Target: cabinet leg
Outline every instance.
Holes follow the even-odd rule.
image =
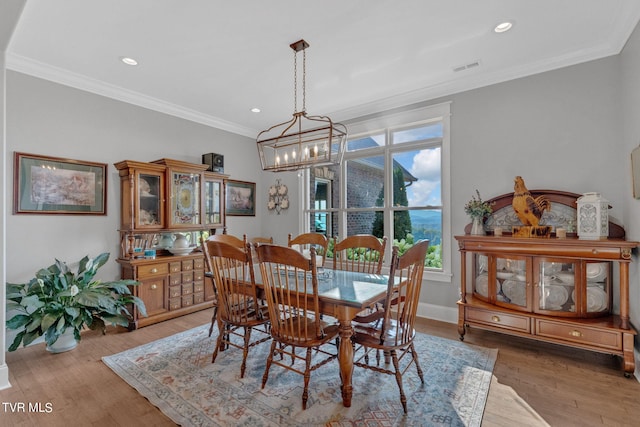
[[[633,374],[635,370],[634,351],[634,334],[623,333],[623,364],[625,377],[630,378]]]
[[[466,332],[466,326],[463,322],[461,325],[460,323],[458,327],[459,339],[460,341],[464,341],[464,336]]]

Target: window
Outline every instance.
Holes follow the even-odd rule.
[[[348,124],[349,136],[343,164],[331,167],[313,168],[304,176],[307,198],[304,218],[308,221],[303,229],[319,232],[331,237],[364,233],[388,237],[386,260],[390,258],[392,245],[398,245],[402,254],[417,240],[430,239],[430,250],[425,264],[427,279],[449,281],[451,274],[451,247],[448,198],[449,190],[449,103],[387,115],[381,115],[377,118]]]

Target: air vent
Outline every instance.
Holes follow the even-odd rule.
[[[454,72],[457,72],[473,68],[480,66],[480,61],[478,60],[467,64],[455,67],[453,69]]]

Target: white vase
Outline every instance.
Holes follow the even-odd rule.
[[[185,235],[179,233],[175,233],[177,234],[174,234],[175,238],[172,247],[178,249],[184,248],[188,248],[189,247],[189,243]]]
[[[485,232],[483,222],[483,218],[481,217],[472,217],[472,224],[470,232],[471,235],[485,235]]]
[[[78,342],[75,338],[73,328],[67,328],[58,338],[53,344],[46,346],[46,350],[52,353],[59,353],[69,351],[77,347]]]

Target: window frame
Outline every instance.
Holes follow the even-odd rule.
[[[442,123],[443,131],[441,142],[441,184],[442,234],[441,239],[442,269],[424,268],[424,279],[451,283],[453,250],[451,236],[450,179],[450,102],[389,113],[381,113],[368,119],[345,122],[349,130],[348,140],[353,140],[373,135],[385,134],[385,145],[353,151],[345,151],[343,162],[340,166],[340,175],[346,177],[346,161],[373,155],[384,155],[385,171],[391,170],[393,154],[405,151],[434,148],[434,139],[423,140],[419,142],[406,142],[394,144],[391,138],[394,132],[426,125],[430,123]],[[358,211],[383,211],[386,236],[395,212],[408,209],[400,209],[389,206],[365,208],[347,208],[342,206],[346,198],[346,180],[337,189],[340,193],[340,207],[333,206],[326,212],[337,213],[339,236],[347,236],[347,213]],[[316,211],[309,208],[310,187],[310,170],[298,174],[299,179],[300,199],[303,204],[300,217],[300,230],[310,231],[310,214]],[[393,189],[393,173],[385,173],[384,197],[388,201]],[[387,244],[385,259],[391,259],[391,244]]]

